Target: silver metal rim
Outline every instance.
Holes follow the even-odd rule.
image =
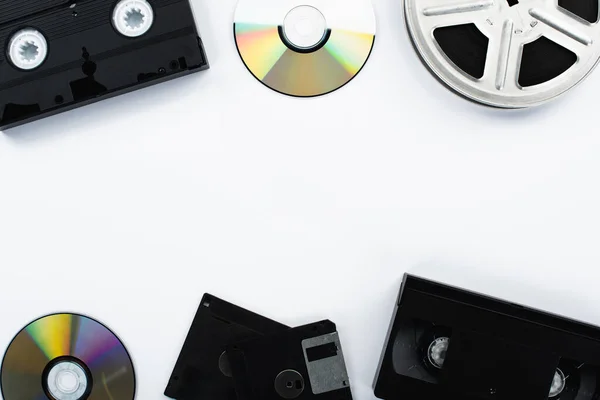
[[[510,7],[507,0],[405,0],[405,16],[409,33],[418,52],[430,69],[445,83],[459,93],[475,101],[492,106],[506,108],[522,108],[538,105],[557,97],[581,82],[596,66],[600,58],[600,31],[598,23],[590,23],[558,6],[558,0],[520,0],[517,5]],[[489,40],[484,74],[482,78],[476,79],[464,73],[446,57],[434,38],[433,31],[439,27],[459,25],[473,23]],[[542,36],[546,37],[576,54],[578,60],[569,70],[554,79],[538,85],[524,88],[517,83],[523,47]]]

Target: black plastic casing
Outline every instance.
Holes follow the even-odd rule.
[[[179,400],[213,399],[226,400],[237,400],[233,379],[222,372],[221,363],[225,361],[225,352],[229,344],[273,334],[288,331],[289,327],[227,302],[209,294],[204,294],[164,393],[168,397]]]
[[[352,400],[352,394],[349,381],[342,387],[335,390],[319,393],[315,393],[315,388],[311,386],[311,382],[302,344],[304,340],[330,334],[337,333],[336,324],[329,320],[325,320],[314,323],[289,329],[280,333],[239,342],[229,345],[227,351],[231,365],[237,394],[237,400],[285,400],[285,397],[278,393],[276,378],[282,371],[294,371],[304,378],[305,390],[296,397],[286,397],[297,400]],[[321,370],[318,379],[327,382],[338,378],[331,369]],[[342,348],[337,348],[334,353],[323,356],[322,358],[337,357]]]
[[[117,32],[112,23],[112,13],[117,0],[0,0],[0,129],[6,129],[108,98],[205,69],[209,67],[197,29],[189,0],[148,0],[154,11],[154,24],[142,37],[133,38],[126,37]],[[22,29],[32,27],[42,32],[47,39],[49,52],[43,64],[34,70],[24,71],[13,66],[7,55],[7,48],[11,35]]]
[[[572,364],[586,368],[587,383],[576,388],[581,394],[567,393],[553,399],[599,399],[600,373],[600,328],[529,308],[409,275],[405,275],[395,308],[375,380],[374,389],[376,397],[387,400],[420,400],[454,398],[466,400],[547,400],[556,369],[565,360],[577,360]],[[404,332],[407,326],[415,326],[415,321],[425,321],[437,329],[443,327],[451,331],[449,345],[443,366],[434,379],[423,379],[428,373],[425,367],[421,376],[411,376],[410,368],[403,369],[397,366],[404,364],[399,355],[417,353],[423,350],[403,338],[412,337]],[[424,360],[419,353],[413,359]]]

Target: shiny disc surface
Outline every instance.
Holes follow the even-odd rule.
[[[0,373],[0,383],[4,400],[86,400],[133,400],[135,393],[135,377],[133,365],[127,351],[122,343],[107,327],[92,319],[81,315],[71,314],[55,314],[43,317],[31,323],[21,330],[12,341],[5,354]]]
[[[354,78],[363,67],[369,57],[374,43],[376,28],[375,16],[370,0],[341,1],[337,0],[310,0],[299,3],[295,0],[240,0],[234,17],[234,36],[239,53],[248,70],[262,83],[274,90],[291,96],[308,97],[322,95],[338,89]]]

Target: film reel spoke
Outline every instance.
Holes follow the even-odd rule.
[[[434,2],[430,5],[425,6],[422,11],[423,15],[428,16],[437,16],[455,14],[467,14],[488,9],[494,5],[494,0],[473,0],[471,1],[457,2],[455,3],[438,5],[439,2]]]
[[[405,0],[405,17],[414,47],[433,73],[444,83],[461,95],[486,105],[505,108],[519,108],[537,105],[550,100],[567,91],[583,80],[595,67],[600,59],[600,27],[594,18],[597,8],[592,3],[599,0],[575,0],[568,4],[560,0]]]
[[[573,39],[557,30],[551,29],[547,29],[544,33],[544,37],[549,39],[575,54],[580,57],[589,52],[589,46],[583,44]]]
[[[480,0],[478,1],[465,2],[446,5],[439,5],[435,2],[422,8],[419,12],[425,17],[423,21],[427,28],[432,30],[439,27],[452,26],[473,23],[481,27],[486,24],[489,14],[494,11],[493,8],[494,2],[490,0]]]
[[[518,87],[517,81],[519,68],[519,59],[522,40],[513,34],[514,28],[514,23],[511,19],[507,19],[500,28],[495,30],[488,49],[484,76],[481,80],[483,84],[487,89],[501,91],[505,89],[513,90]]]
[[[593,45],[596,34],[595,29],[590,23],[580,21],[568,15],[560,9],[555,3],[544,7],[540,6],[529,9],[528,13],[533,18],[545,26],[546,30],[554,30],[585,46]]]

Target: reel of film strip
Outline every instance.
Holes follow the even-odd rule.
[[[600,29],[598,25],[598,0],[406,0],[405,5],[405,16],[409,32],[416,50],[432,73],[453,90],[467,98],[486,105],[505,108],[523,108],[544,103],[564,93],[585,79],[596,66],[600,58]]]

